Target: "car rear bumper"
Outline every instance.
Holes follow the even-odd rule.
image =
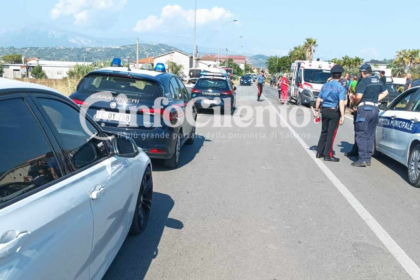
[[[212,97],[208,98],[204,97],[204,99],[197,100],[194,104],[195,104],[196,108],[201,109],[208,109],[216,107],[225,107],[225,105],[229,106],[233,101],[233,97]],[[216,103],[214,102],[219,101]]]

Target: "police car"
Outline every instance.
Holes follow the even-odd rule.
[[[375,149],[373,153],[377,155],[380,153],[384,154],[403,164],[408,167],[408,178],[410,183],[416,187],[420,187],[420,86],[411,89],[402,94],[393,101],[387,108],[384,102],[380,108],[379,120],[376,132]]]
[[[193,145],[195,137],[195,122],[197,115],[197,111],[194,105],[189,106],[190,94],[180,79],[176,76],[166,72],[164,64],[157,64],[155,71],[137,70],[124,67],[112,67],[96,70],[86,75],[80,82],[75,93],[69,96],[75,103],[86,108],[87,113],[97,122],[101,125],[104,131],[127,136],[131,138],[147,153],[150,158],[163,159],[166,167],[174,169],[178,167],[179,163],[181,148],[184,144]]]

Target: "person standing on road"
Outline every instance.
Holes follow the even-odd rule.
[[[324,158],[324,161],[339,162],[338,158],[334,157],[333,148],[334,141],[338,130],[338,126],[344,124],[346,96],[346,89],[339,82],[340,79],[344,71],[343,67],[339,65],[335,65],[331,70],[332,76],[332,80],[328,83],[324,84],[318,96],[315,107],[314,118],[318,118],[321,104],[322,102],[322,130],[318,145],[316,158]]]
[[[283,76],[280,81],[279,84],[279,100],[281,104],[286,104],[284,103],[288,102],[288,86],[287,74],[283,74]]]
[[[404,91],[406,91],[412,87],[412,84],[413,82],[411,78],[411,74],[409,72],[406,76],[406,83],[404,89]]]
[[[377,127],[379,112],[379,103],[388,95],[388,91],[385,85],[381,82],[379,78],[372,76],[372,69],[370,65],[364,64],[359,68],[362,78],[359,82],[356,90],[356,94],[353,99],[353,103],[357,106],[357,116],[355,123],[356,142],[358,149],[358,160],[351,165],[355,167],[365,167],[371,165],[371,160],[374,144],[376,125]]]
[[[386,82],[385,71],[380,71],[380,80],[385,86],[386,84]]]
[[[258,81],[258,97],[257,101],[261,101],[260,98],[263,91],[263,86],[265,79],[265,74],[264,70],[261,70],[261,72],[257,79]]]

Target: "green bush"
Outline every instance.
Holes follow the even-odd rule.
[[[34,77],[36,79],[41,79],[46,78],[46,75],[44,71],[43,71],[41,66],[38,66],[34,67],[31,73],[32,77]]]

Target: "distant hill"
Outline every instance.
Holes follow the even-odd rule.
[[[266,63],[268,58],[268,56],[264,55],[256,55],[248,57],[248,59],[253,66],[256,67],[261,68],[265,68],[267,67]]]
[[[28,58],[33,57],[39,57],[46,60],[81,61],[86,61],[93,62],[110,60],[114,57],[119,57],[124,60],[128,58],[131,62],[136,59],[136,45],[126,45],[128,46],[114,47],[74,47],[70,48],[60,47],[40,47],[18,48],[12,47],[4,48],[0,47],[0,57],[9,54],[21,54]],[[140,44],[140,58],[155,56],[176,50],[176,48],[162,44]]]

